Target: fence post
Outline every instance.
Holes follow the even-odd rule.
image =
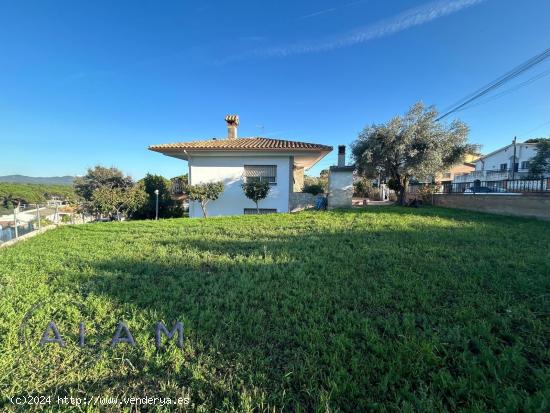
[[[38,224],[38,230],[42,229],[41,228],[40,216],[39,209],[39,204],[36,204],[37,211],[36,212]]]
[[[17,208],[14,204],[14,224],[15,234],[15,238],[18,238],[18,234],[17,219]]]

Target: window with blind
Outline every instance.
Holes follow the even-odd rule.
[[[260,181],[261,182],[267,182],[271,185],[276,185],[277,181],[277,165],[245,165],[243,177],[246,182]]]

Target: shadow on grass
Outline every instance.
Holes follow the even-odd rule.
[[[96,393],[113,389],[158,390],[156,382],[173,382],[192,389],[197,398],[211,408],[232,407],[237,410],[243,407],[243,393],[252,392],[252,404],[307,411],[321,410],[326,403],[335,410],[350,411],[386,408],[455,409],[466,406],[494,409],[504,406],[521,406],[527,396],[540,393],[545,375],[537,379],[532,370],[542,370],[547,360],[542,342],[547,326],[541,327],[540,302],[533,299],[550,286],[546,276],[550,271],[546,256],[531,249],[538,242],[548,242],[548,233],[528,220],[519,220],[533,231],[528,235],[514,229],[509,238],[499,239],[498,234],[509,230],[513,219],[435,209],[372,208],[364,212],[335,212],[330,216],[347,219],[332,231],[324,227],[291,233],[253,231],[258,240],[237,227],[225,230],[226,220],[206,222],[202,239],[168,239],[160,237],[155,241],[156,249],[146,257],[113,257],[85,261],[85,266],[92,268],[93,276],[83,277],[74,272],[67,292],[76,290],[83,299],[96,295],[115,301],[114,317],[128,320],[139,329],[149,329],[159,319],[170,325],[177,320],[184,322],[187,340],[182,359],[169,351],[151,356],[152,340],[124,356],[141,371],[93,382],[68,384],[55,387],[62,394],[89,387]],[[405,225],[389,220],[385,227],[375,226],[368,220],[384,215],[450,218],[457,224],[444,226],[415,221]],[[498,394],[512,394],[516,399],[499,401]],[[267,217],[257,223],[277,222],[275,217]],[[324,215],[310,214],[313,223]],[[174,360],[184,363],[173,372]],[[251,225],[248,217],[240,222]],[[528,244],[518,247],[518,240]]]

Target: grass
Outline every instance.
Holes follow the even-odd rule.
[[[17,410],[8,397],[28,394],[58,396],[130,396],[190,397],[189,411],[227,411],[244,412],[293,411],[299,412],[416,411],[550,411],[550,223],[435,208],[413,210],[389,206],[343,212],[318,212],[194,220],[185,219],[97,224],[63,227],[0,251],[0,410]],[[154,347],[154,324],[161,319],[170,327],[177,320],[184,322],[186,337],[183,351],[171,343],[159,352]],[[138,345],[133,348],[123,344],[111,349],[109,344],[119,320],[126,321]],[[68,345],[63,349],[54,344],[37,346],[47,324],[54,320]],[[86,323],[87,347],[78,348],[78,322]],[[118,410],[114,407],[86,406],[82,411]]]

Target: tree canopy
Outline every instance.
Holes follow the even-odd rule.
[[[206,207],[209,202],[217,199],[224,190],[224,186],[223,182],[211,182],[209,183],[200,184],[194,185],[189,185],[187,188],[188,195],[190,200],[199,202],[204,216],[206,219],[208,216]]]
[[[76,197],[73,187],[68,185],[31,184],[21,183],[0,183],[0,202],[4,208],[11,209],[13,205],[24,204],[28,204],[43,203],[54,196],[70,202],[74,201]]]
[[[550,173],[550,138],[544,138],[537,141],[536,149],[537,151],[536,155],[530,160],[529,167],[530,174],[537,177],[542,176],[546,173]]]
[[[373,178],[377,177],[380,172],[382,176],[395,179],[400,204],[404,204],[407,185],[413,177],[419,179],[433,176],[462,161],[467,153],[477,150],[477,146],[467,143],[469,129],[463,122],[456,120],[449,125],[436,121],[439,112],[433,107],[426,107],[419,102],[412,106],[404,116],[396,116],[384,124],[372,125],[365,128],[352,145],[352,156],[359,171],[362,175]]]
[[[159,191],[158,199],[159,215],[160,218],[180,217],[183,215],[183,210],[172,197],[170,191],[171,181],[159,175],[148,174],[137,183],[143,188],[147,196],[146,202],[141,205],[132,215],[133,218],[142,219],[151,219],[155,217],[156,213],[156,197],[155,190]]]
[[[147,202],[147,195],[140,185],[134,185],[129,187],[116,187],[112,188],[105,186],[95,189],[92,195],[91,204],[94,210],[100,213],[114,217],[119,221],[122,215],[128,216]]]
[[[251,180],[253,181],[243,182],[242,187],[246,197],[250,199],[255,202],[256,206],[257,213],[259,213],[259,201],[265,199],[269,193],[270,187],[268,182],[263,181]]]
[[[126,188],[132,186],[134,183],[130,176],[125,176],[122,171],[114,167],[107,168],[99,165],[93,168],[89,168],[85,176],[76,178],[74,182],[74,189],[77,195],[81,196],[85,201],[91,201],[94,191],[100,187],[117,188]]]

